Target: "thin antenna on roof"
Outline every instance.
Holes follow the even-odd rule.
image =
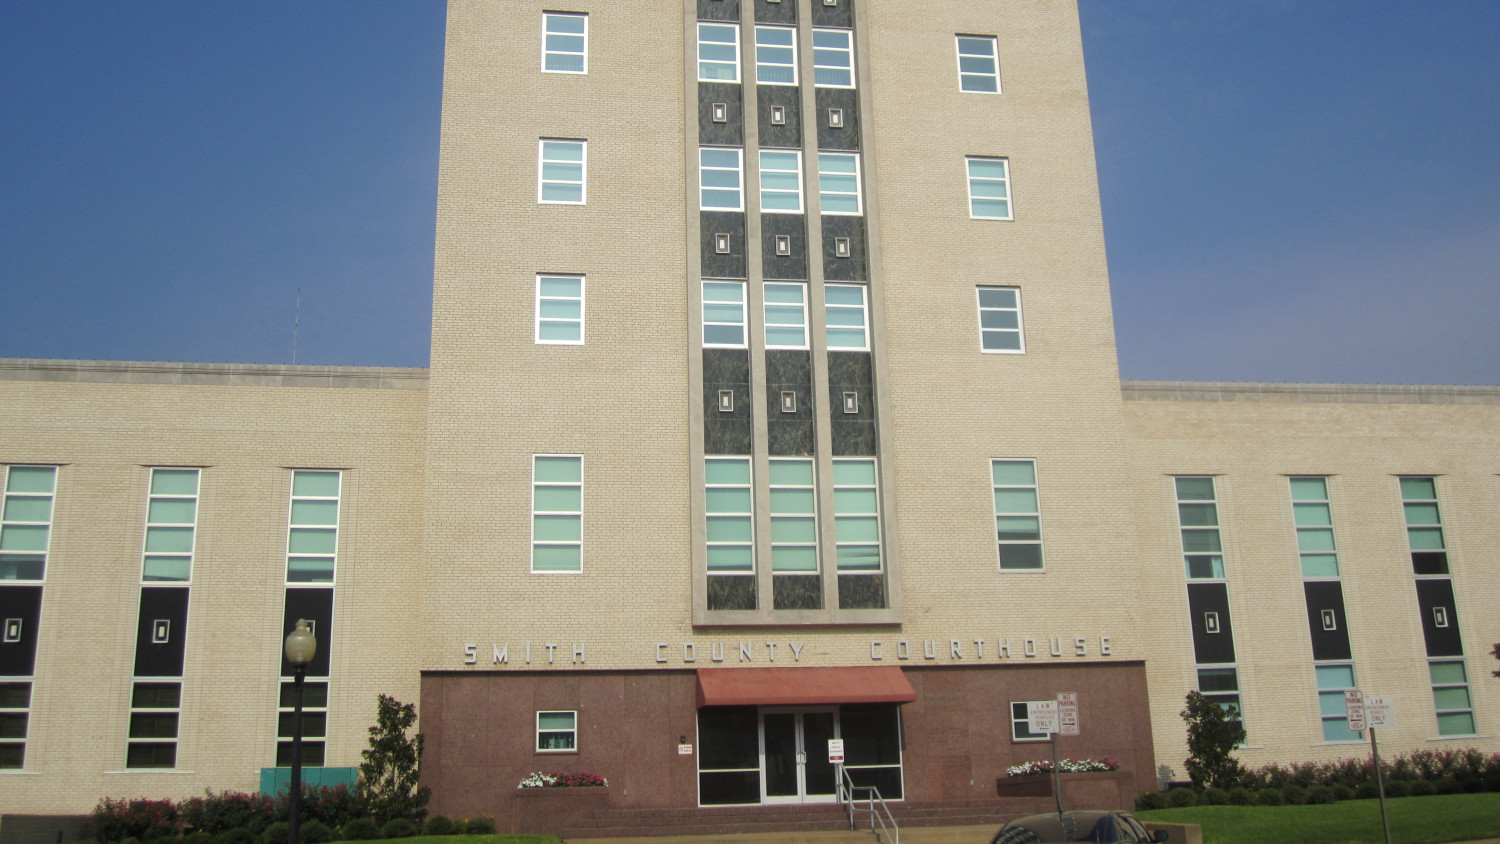
[[[296,295],[296,302],[294,312],[294,329],[291,359],[292,366],[296,364],[296,357],[298,330],[300,319],[300,295],[301,289],[299,285]]]

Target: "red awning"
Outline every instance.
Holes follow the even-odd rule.
[[[780,667],[774,668],[701,668],[697,670],[697,706],[838,704],[845,703],[903,703],[916,701],[916,694],[899,667]]]

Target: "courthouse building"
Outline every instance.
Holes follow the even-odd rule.
[[[1077,694],[1079,735],[1059,739],[1062,755],[1120,760],[1122,798],[1184,775],[1183,695],[1195,688],[1243,711],[1248,765],[1366,754],[1343,718],[1343,691],[1354,687],[1395,700],[1385,749],[1500,748],[1500,698],[1487,649],[1500,635],[1500,388],[1120,382],[1077,9],[1070,0],[641,0],[452,0],[448,16],[430,369],[0,360],[0,618],[0,803],[8,812],[83,813],[101,797],[176,797],[257,786],[262,769],[288,763],[290,694],[280,643],[298,617],[312,620],[320,651],[309,672],[308,760],[331,769],[357,766],[380,692],[418,704],[433,811],[515,819],[517,783],[533,770],[592,771],[608,778],[611,807],[715,813],[727,806],[830,802],[835,784],[826,739],[843,738],[849,777],[903,806],[994,802],[1007,767],[1051,754],[1026,721],[1027,702]]]

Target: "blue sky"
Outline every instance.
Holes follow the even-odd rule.
[[[297,363],[426,365],[429,326],[444,10],[439,0],[203,3],[199,0],[10,0],[0,13],[0,357],[291,362],[297,290],[302,288]],[[1500,2],[1492,0],[1082,0],[1081,11],[1123,377],[1143,379],[1500,384]]]

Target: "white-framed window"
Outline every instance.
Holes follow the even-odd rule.
[[[697,26],[698,40],[698,81],[705,81],[739,83],[739,28],[738,24],[699,22]]]
[[[836,554],[838,571],[842,573],[865,573],[881,571],[882,563],[877,465],[874,458],[835,458],[832,465],[834,488]]]
[[[862,214],[862,199],[860,169],[860,156],[856,153],[818,152],[818,167],[821,213],[825,215],[847,215],[856,216]]]
[[[852,31],[845,29],[824,29],[816,28],[812,30],[813,44],[814,87],[835,88],[855,88],[852,35]]]
[[[142,582],[190,582],[194,557],[196,515],[198,500],[199,470],[195,468],[152,468],[150,473],[143,553]]]
[[[180,718],[181,680],[153,678],[133,682],[129,718],[125,768],[130,769],[147,768],[174,769]]]
[[[539,139],[538,202],[545,204],[586,204],[586,141],[575,139],[544,139]]]
[[[1349,730],[1344,694],[1346,690],[1358,688],[1355,682],[1354,668],[1352,662],[1324,662],[1315,664],[1321,725],[1324,742],[1361,741],[1362,733]]]
[[[286,582],[291,583],[333,583],[335,575],[342,471],[338,470],[293,470],[289,519]]]
[[[577,711],[537,711],[536,716],[536,753],[552,752],[573,752],[577,750]]]
[[[761,211],[773,213],[803,213],[801,153],[795,150],[761,150],[759,154],[760,192]]]
[[[991,465],[999,565],[1000,571],[1041,571],[1044,567],[1035,461],[1028,459],[991,459]]]
[[[32,685],[27,678],[6,677],[4,682],[0,682],[0,770],[24,770],[26,742],[29,730],[29,711]]]
[[[757,83],[763,85],[797,85],[796,28],[790,27],[757,25],[755,29],[755,46]]]
[[[743,211],[743,186],[742,163],[743,150],[739,148],[715,147],[700,147],[700,210]]]
[[[1462,657],[1428,660],[1439,736],[1462,736],[1475,734],[1476,726],[1465,661]]]
[[[1020,297],[1020,289],[1015,287],[977,286],[979,324],[982,353],[1011,354],[1025,354],[1025,348]]]
[[[1420,576],[1449,574],[1443,526],[1436,491],[1435,477],[1400,477],[1399,482],[1410,550],[1412,554],[1414,573]]]
[[[711,456],[705,458],[706,552],[707,571],[714,575],[728,574],[737,575],[754,574],[754,518],[751,479],[751,459],[747,456]]]
[[[309,678],[303,682],[302,763],[319,766],[324,765],[329,714],[329,683],[325,680],[316,680]],[[286,767],[290,765],[295,728],[296,685],[294,680],[284,678],[279,687],[276,763],[277,767]]]
[[[50,544],[50,534],[57,470],[55,466],[10,465],[6,467],[3,503],[0,507],[0,581],[40,581],[44,579]]]
[[[994,36],[956,35],[956,44],[960,89],[965,92],[1000,93],[997,40]]]
[[[581,74],[587,73],[587,50],[588,18],[587,13],[543,12],[543,45],[542,72]]]
[[[830,284],[824,286],[826,346],[830,349],[869,350],[868,312],[866,298],[867,286],[862,284]]]
[[[1338,578],[1340,571],[1326,481],[1325,477],[1293,477],[1289,478],[1295,529],[1303,578]]]
[[[1197,669],[1199,692],[1206,698],[1217,703],[1237,720],[1243,721],[1243,708],[1241,703],[1237,672],[1237,666],[1232,664],[1219,664],[1217,665],[1200,665]]]
[[[532,573],[577,573],[582,571],[582,481],[583,455],[538,454],[533,456]]]
[[[537,344],[562,344],[581,345],[585,342],[583,330],[585,277],[581,275],[567,275],[537,274],[536,279],[535,340]]]
[[[771,458],[769,463],[772,569],[776,574],[813,574],[819,570],[817,516],[814,462],[811,458]]]
[[[1225,577],[1222,547],[1217,510],[1214,479],[1207,476],[1184,476],[1174,478],[1181,537],[1187,578],[1193,580],[1221,580]]]
[[[765,282],[764,287],[764,309],[765,343],[767,349],[807,349],[808,343],[807,284],[794,282]]]
[[[745,348],[747,344],[746,305],[746,283],[742,281],[704,280],[703,285],[703,347]]]
[[[1023,742],[1045,742],[1050,741],[1050,734],[1044,733],[1034,733],[1029,728],[1028,701],[1011,701],[1012,737],[1014,741]]]
[[[966,157],[970,213],[971,218],[978,219],[1009,220],[1013,219],[1009,186],[1008,159],[991,157]]]

